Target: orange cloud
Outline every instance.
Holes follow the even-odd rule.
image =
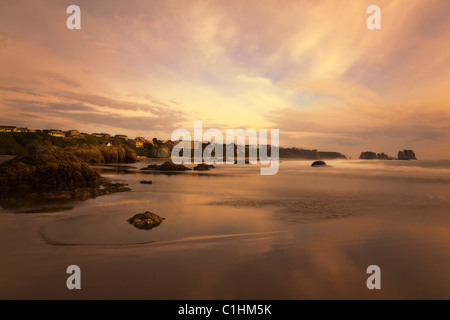
[[[421,157],[450,156],[450,152],[437,146],[447,145],[450,137],[446,124],[449,120],[448,105],[450,98],[447,88],[450,78],[450,50],[446,44],[450,34],[448,17],[450,4],[447,0],[377,1],[382,11],[382,30],[369,31],[366,27],[366,9],[373,1],[340,0],[304,1],[210,1],[78,1],[82,14],[82,30],[68,31],[65,25],[67,0],[56,3],[45,1],[17,0],[2,3],[0,14],[0,109],[6,122],[43,128],[48,122],[56,126],[80,127],[82,131],[116,131],[117,119],[122,118],[129,124],[141,117],[149,117],[149,127],[119,128],[124,134],[169,137],[173,127],[180,126],[191,128],[193,120],[203,120],[205,125],[219,125],[225,127],[279,128],[283,139],[282,144],[334,149],[355,155],[370,147],[395,153],[397,148],[417,148]],[[93,104],[92,100],[74,102],[73,96],[98,97],[123,105],[157,107],[164,115],[156,115],[141,108],[117,108]],[[84,113],[58,110],[58,117],[50,117],[47,107],[63,105],[75,108],[75,104],[92,107]],[[42,106],[42,112],[30,113],[29,105]],[[165,124],[159,127],[155,121]]]

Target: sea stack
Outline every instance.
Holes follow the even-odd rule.
[[[361,160],[393,160],[394,158],[384,153],[377,153],[370,151],[365,151],[367,152],[362,152],[359,158]]]
[[[413,150],[405,150],[403,151],[399,151],[398,156],[398,160],[417,160],[415,153],[414,154]]]

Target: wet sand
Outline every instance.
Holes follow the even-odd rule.
[[[57,205],[45,205],[36,213],[21,213],[31,208],[0,208],[1,299],[306,299],[450,299],[450,217],[448,210],[450,195],[450,171],[445,163],[441,168],[390,163],[333,162],[333,168],[309,169],[309,162],[283,161],[279,175],[271,177],[260,177],[258,168],[246,166],[220,167],[206,174],[189,173],[177,175],[131,173],[119,174],[112,171],[108,176],[119,182],[127,182],[134,191],[101,197],[83,202],[65,204],[58,210]],[[134,228],[125,220],[147,209],[167,219],[159,227],[148,231]],[[69,291],[66,287],[66,267],[73,264],[79,265],[82,271],[82,291]],[[382,274],[382,289],[371,291],[366,288],[366,267],[374,264],[380,266]],[[153,185],[139,185],[143,178],[153,181]]]

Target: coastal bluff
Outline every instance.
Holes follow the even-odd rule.
[[[47,150],[50,151],[56,150],[65,151],[74,154],[88,163],[92,164],[115,163],[135,163],[137,160],[136,148],[134,148],[123,139],[117,138],[100,138],[91,136],[84,138],[65,138],[55,137],[42,132],[26,133],[0,133],[0,155],[27,156]]]
[[[285,148],[279,147],[279,158],[293,158],[313,160],[324,160],[343,159],[347,159],[346,156],[338,152],[331,152],[325,151],[311,150],[293,147],[294,148]]]

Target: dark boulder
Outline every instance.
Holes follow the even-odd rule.
[[[199,171],[207,171],[211,169],[211,168],[215,168],[214,165],[210,165],[202,163],[203,164],[198,164],[195,168],[194,166],[194,170]]]
[[[143,180],[145,181],[140,181],[140,184],[152,184],[152,181],[147,181]]]
[[[127,221],[135,227],[139,229],[142,229],[149,230],[160,225],[165,219],[151,212],[147,211],[147,212],[134,215],[133,217],[127,220]]]
[[[319,160],[320,161],[316,161],[311,164],[311,167],[323,167],[328,165],[323,161]]]
[[[178,165],[173,163],[172,161],[167,161],[160,165],[154,164],[142,169],[140,170],[150,170],[169,171],[186,171],[191,170],[191,169],[181,164]]]

